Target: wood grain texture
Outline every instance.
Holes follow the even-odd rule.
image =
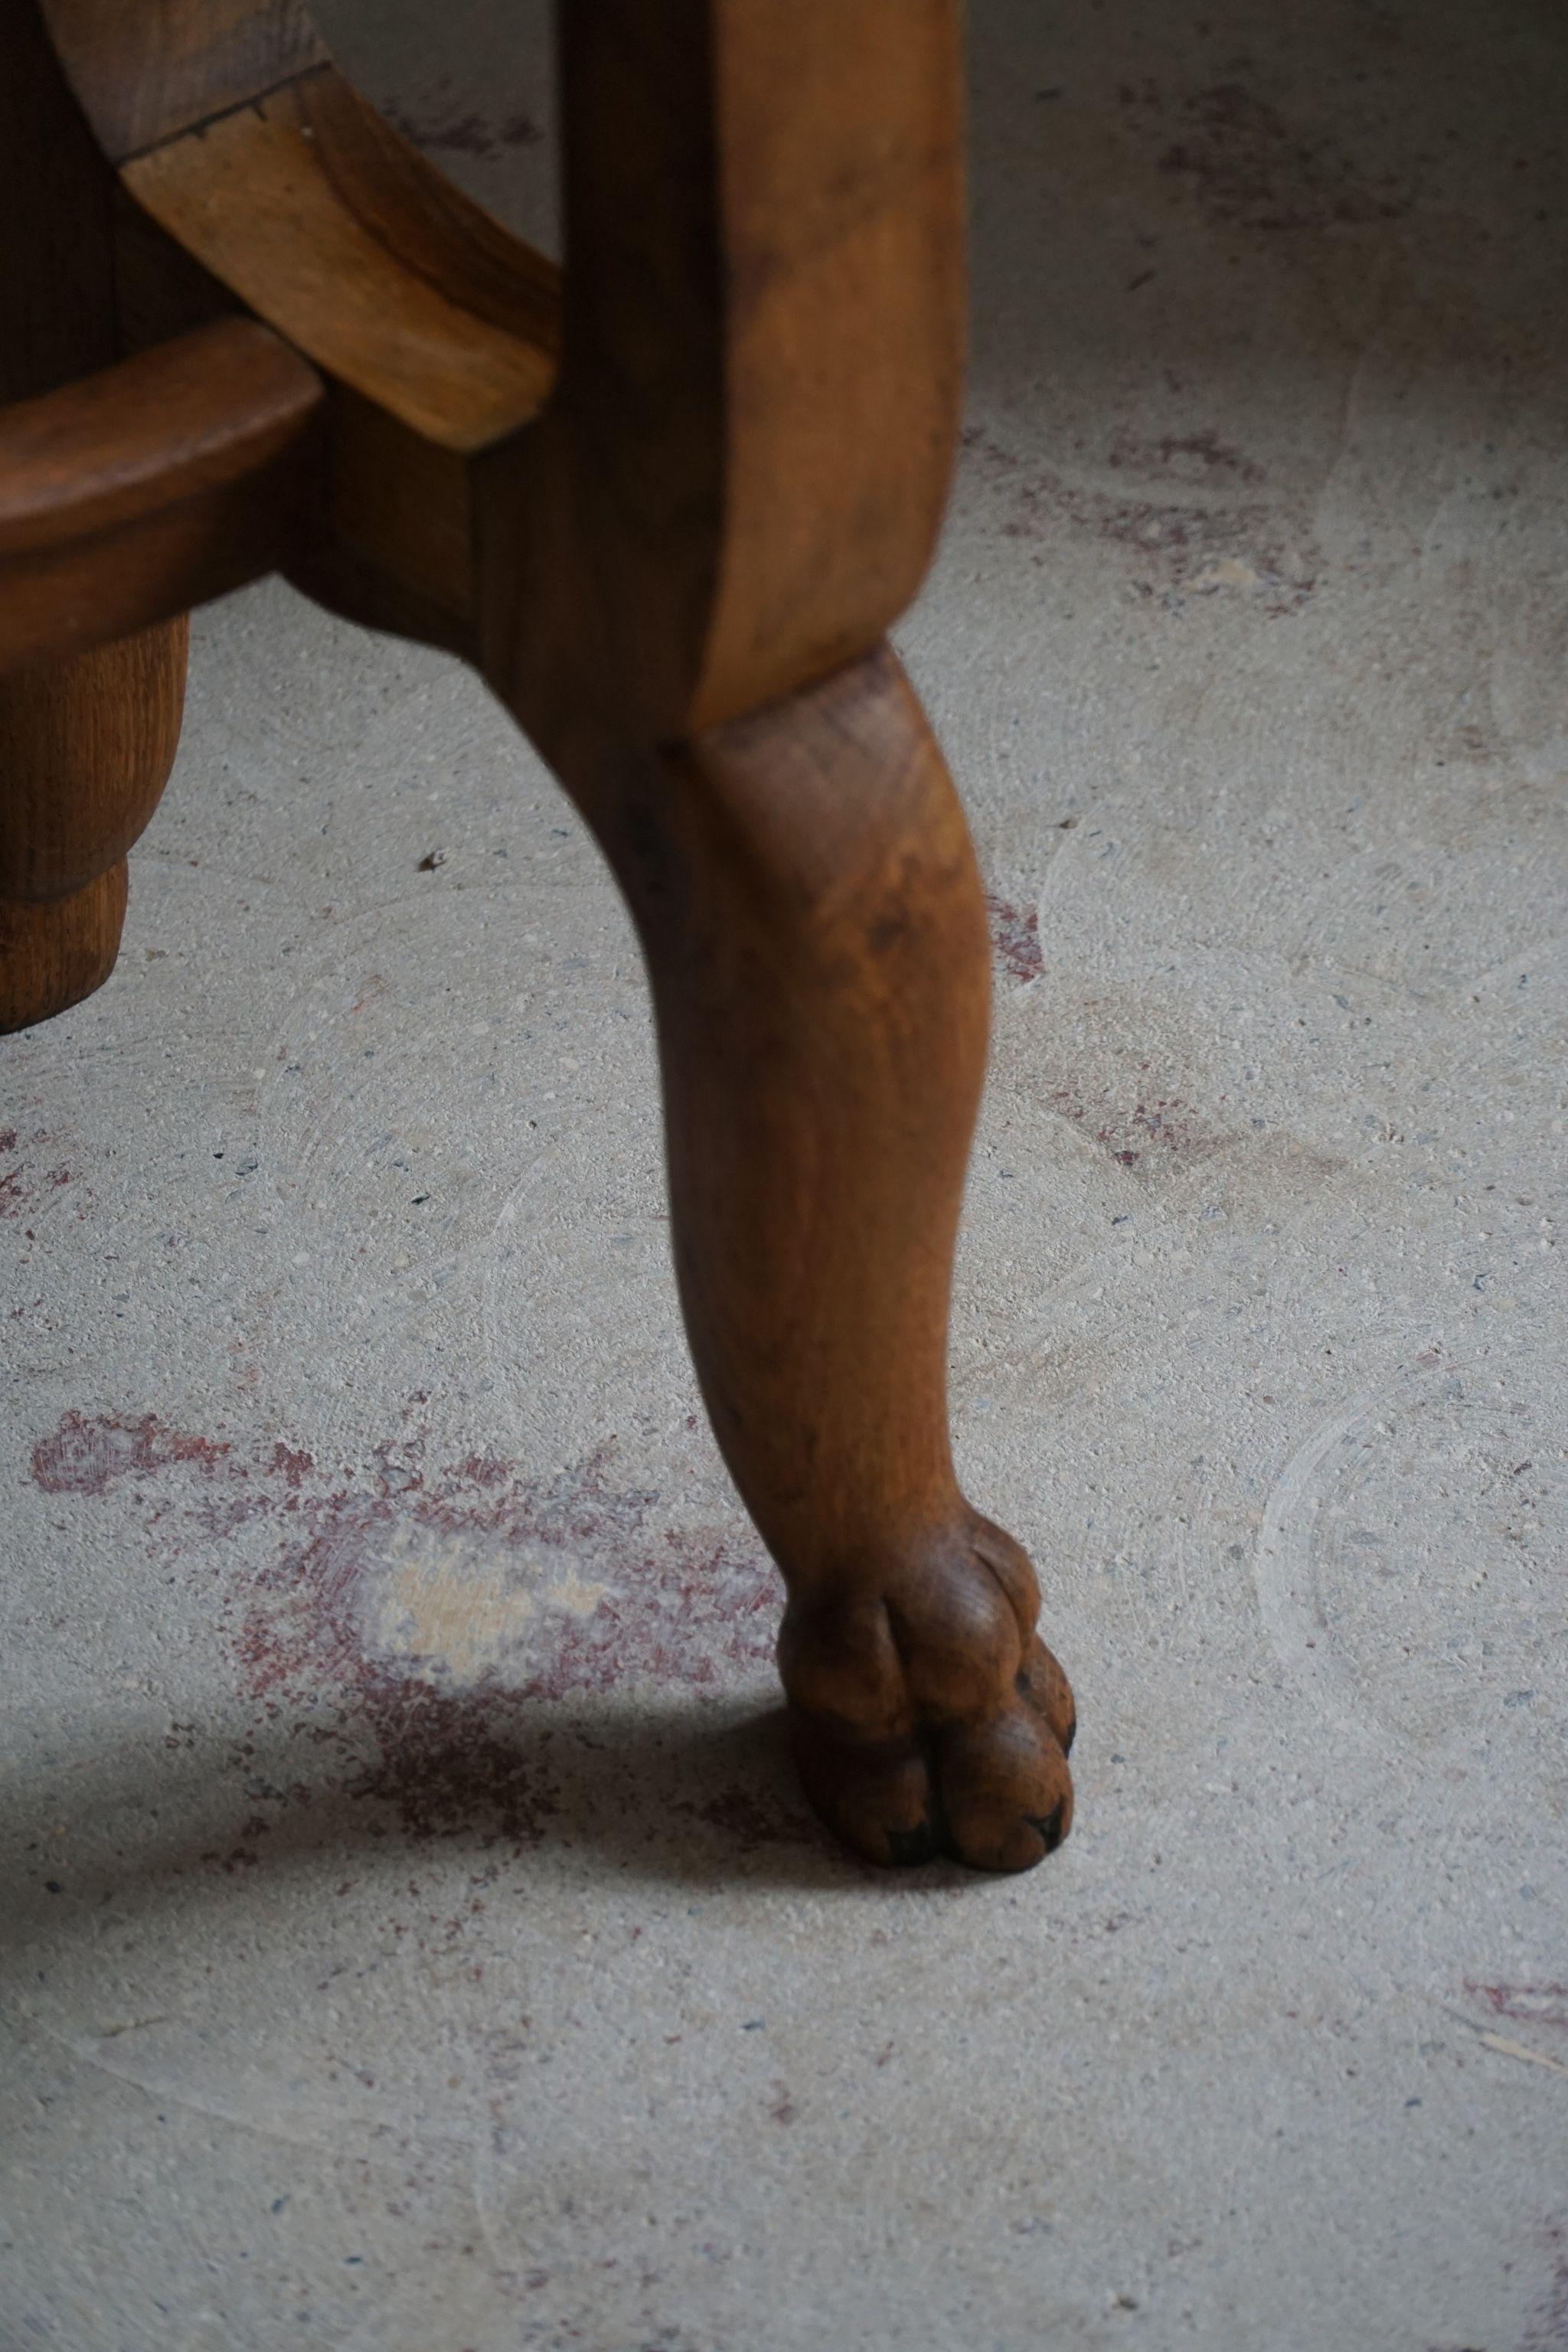
[[[177,744],[188,636],[183,617],[120,643],[104,645],[20,677],[0,677],[0,1026],[16,1027],[45,1018],[89,992],[112,968],[125,902],[124,852],[155,806]],[[33,0],[0,0],[5,69],[0,75],[0,394],[35,419],[73,401],[75,379],[108,365],[115,354],[112,174],[96,147],[47,40]],[[17,492],[22,531],[37,523],[39,511],[0,458],[0,496]],[[40,493],[49,471],[47,460],[25,469],[34,491]],[[63,641],[52,627],[44,634],[56,652]]]
[[[121,858],[71,897],[47,902],[0,900],[0,1034],[11,1034],[58,1015],[93,992],[109,978],[117,958],[127,900],[127,867]]]
[[[557,376],[560,272],[460,194],[363,103],[331,64],[299,9],[167,0],[130,22],[119,0],[45,0],[79,89],[107,150],[126,154],[121,179],[135,210],[116,219],[121,306],[138,338],[209,320],[226,301],[262,317],[324,373],[330,389],[316,531],[284,568],[309,593],[352,617],[474,656],[479,641],[470,456],[517,433],[539,414]],[[127,152],[124,89],[139,89],[135,152]],[[182,128],[192,91],[205,92],[212,106]]]
[[[68,88],[32,0],[0,0],[0,403],[54,389],[79,373],[108,364],[116,354],[110,215],[114,180]]]
[[[990,962],[984,900],[963,814],[922,713],[886,647],[805,691],[675,747],[638,753],[613,745],[566,779],[610,857],[636,918],[652,980],[663,1073],[673,1238],[684,1315],[712,1425],[733,1477],[790,1590],[780,1654],[802,1772],[817,1807],[839,1833],[875,1861],[915,1861],[944,1849],[986,1868],[1026,1868],[1054,1848],[1070,1826],[1072,1698],[1058,1666],[1033,1636],[1039,1595],[1026,1556],[960,1494],[950,1451],[945,1387],[948,1297],[965,1164],[984,1066]]]
[[[319,601],[364,625],[392,630],[474,660],[479,647],[471,468],[464,455],[426,438],[376,404],[340,385],[331,397],[328,417],[324,485],[317,534],[286,568],[292,582]]]
[[[41,0],[54,42],[107,157],[116,163],[207,121],[262,98],[284,80],[321,62],[326,55],[304,6],[294,0]]]
[[[554,271],[432,170],[370,110],[332,68],[322,66],[240,111],[142,155],[124,169],[126,188],[189,253],[321,369],[437,445],[463,452],[482,447],[536,415],[556,375]]]
[[[142,832],[158,803],[178,747],[189,623],[183,617],[75,658],[30,669],[0,683],[0,898],[40,901],[72,895],[121,857]]]
[[[217,280],[168,235],[117,180],[111,206],[115,301],[119,346],[122,354],[141,351],[224,318],[249,315],[237,297]]]
[[[562,15],[566,258],[565,347],[561,393],[543,425],[489,466],[478,509],[484,540],[487,671],[533,732],[552,732],[558,647],[539,643],[541,614],[558,615],[561,634],[600,640],[598,692],[613,691],[622,730],[648,740],[674,739],[764,702],[868,649],[909,601],[927,564],[945,499],[962,373],[962,222],[955,7],[937,0],[603,0]],[[565,508],[561,522],[540,520],[548,501]]]
[[[319,417],[325,395],[320,378],[288,347],[254,321],[235,319],[191,333],[36,398],[0,408],[0,674],[110,640],[261,575],[297,554],[319,499]]]

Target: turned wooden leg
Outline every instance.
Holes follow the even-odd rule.
[[[114,966],[126,902],[125,851],[142,831],[163,789],[177,746],[183,705],[188,624],[183,618],[47,667],[0,678],[0,1034],[22,1028],[65,1010],[100,985]]]
[[[677,1269],[693,1351],[718,1443],[789,1588],[779,1653],[800,1769],[812,1800],[837,1833],[875,1861],[919,1861],[942,1849],[992,1869],[1025,1869],[1058,1845],[1070,1823],[1073,1704],[1065,1675],[1035,1635],[1038,1586],[1021,1548],[967,1504],[953,1476],[945,1401],[945,1338],[955,1229],[986,1046],[989,959],[983,900],[964,818],[921,710],[886,647],[816,686],[670,751],[608,759],[579,793],[632,902],[650,967],[661,1048]]]
[[[105,981],[115,961],[126,899],[125,852],[147,822],[166,780],[179,738],[188,625],[182,618],[37,669],[10,672],[0,646],[0,1033],[30,1025],[77,1003]],[[0,0],[0,403],[24,400],[109,364],[119,348],[113,259],[112,174],[77,108],[31,0]]]

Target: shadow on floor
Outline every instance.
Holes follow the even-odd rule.
[[[241,1875],[274,1874],[310,1860],[466,1842],[479,1867],[492,1860],[536,1861],[539,1868],[712,1890],[728,1885],[869,1892],[992,1884],[944,1863],[895,1874],[876,1871],[842,1849],[806,1810],[793,1772],[782,1709],[742,1712],[709,1702],[550,1709],[444,1738],[440,1723],[410,1726],[404,1741],[367,1751],[363,1727],[298,1718],[247,1727],[226,1740],[208,1729],[182,1726],[173,1744],[130,1744],[121,1732],[70,1747],[53,1740],[47,1768],[0,1792],[33,1862],[0,1920],[0,1942],[24,1942],[69,1907],[83,1911],[163,1879],[210,1880],[216,1892]]]

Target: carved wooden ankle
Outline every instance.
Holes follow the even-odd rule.
[[[877,1862],[921,1860],[943,1848],[984,1867],[1021,1868],[1052,1850],[1069,1826],[1072,1703],[1064,1676],[1033,1635],[1039,1595],[1027,1558],[964,1501],[953,1475],[944,1391],[949,1287],[964,1170],[984,1066],[990,962],[984,903],[964,819],[929,728],[893,655],[884,646],[811,688],[633,767],[620,761],[584,793],[637,917],[653,982],[664,1083],[675,1255],[687,1324],[711,1422],[737,1484],[790,1589],[780,1651],[800,1768],[815,1803],[843,1837]]]

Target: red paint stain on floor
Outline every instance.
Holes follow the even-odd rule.
[[[795,2119],[799,2111],[790,2089],[782,2078],[774,2078],[771,2085],[767,2105],[767,2111],[771,2120],[779,2125],[787,2126]]]
[[[1315,590],[1320,558],[1310,533],[1310,517],[1298,500],[1237,495],[1239,488],[1254,489],[1262,470],[1207,431],[1135,444],[1122,436],[1100,456],[1088,451],[1075,478],[1025,459],[976,425],[962,436],[967,460],[996,490],[1002,509],[996,527],[1004,539],[1047,543],[1067,530],[1114,547],[1132,560],[1137,593],[1179,611],[1191,600],[1244,589],[1257,597],[1258,611],[1270,619],[1297,612]],[[1145,476],[1151,495],[1129,494],[1122,480],[1129,470]]]
[[[230,1451],[227,1445],[194,1433],[173,1430],[150,1412],[134,1418],[113,1414],[89,1419],[75,1412],[68,1412],[52,1433],[34,1445],[31,1466],[35,1482],[44,1492],[104,1496],[121,1478],[150,1476],[176,1464],[195,1463],[209,1468]]]
[[[539,1702],[631,1685],[715,1693],[772,1658],[781,1593],[772,1564],[731,1531],[660,1524],[658,1494],[617,1480],[613,1442],[557,1473],[536,1475],[493,1454],[437,1461],[414,1399],[404,1428],[370,1447],[362,1464],[320,1468],[321,1451],[284,1439],[244,1441],[174,1429],[153,1413],[68,1414],[33,1447],[33,1479],[43,1491],[101,1507],[114,1496],[140,1516],[156,1556],[219,1573],[218,1615],[240,1685],[268,1720],[353,1757],[348,1792],[390,1808],[412,1836],[475,1832],[521,1845],[534,1843],[559,1808],[547,1731],[519,1739],[525,1711]],[[753,1847],[785,1833],[761,1801],[736,1789],[682,1809]],[[224,1867],[253,1862],[265,1818],[247,1822]],[[455,1640],[422,1650],[419,1602],[431,1595],[435,1636],[456,1625]],[[486,1638],[474,1646],[465,1612],[471,1597]]]
[[[1160,171],[1187,179],[1209,219],[1219,227],[1270,232],[1319,232],[1333,227],[1401,219],[1410,211],[1415,195],[1409,180],[1392,168],[1368,182],[1332,139],[1294,129],[1276,108],[1238,81],[1224,82],[1184,97],[1174,109],[1165,104],[1153,82],[1123,87],[1121,103],[1158,138],[1173,129],[1177,134],[1158,156]]]
[[[543,134],[531,117],[518,110],[495,122],[473,111],[458,114],[437,102],[416,112],[392,110],[387,119],[415,145],[427,152],[449,152],[483,159],[537,144]]]
[[[0,1219],[20,1219],[46,1209],[51,1198],[73,1181],[73,1171],[68,1164],[54,1160],[47,1148],[53,1142],[58,1151],[59,1140],[46,1129],[37,1129],[25,1139],[16,1128],[0,1129]],[[36,1237],[30,1228],[25,1236],[30,1240]]]
[[[1265,479],[1264,468],[1218,436],[1211,427],[1196,432],[1142,437],[1125,430],[1117,434],[1107,460],[1111,469],[1123,469],[1145,478],[1159,480],[1173,478],[1202,482],[1230,478],[1254,485]]]
[[[1488,1983],[1466,1979],[1466,1990],[1474,1997],[1484,2001],[1495,2015],[1522,2022],[1542,2024],[1568,2030],[1568,1983],[1516,1984],[1505,1982]]]
[[[1045,967],[1040,941],[1037,908],[1023,906],[992,892],[985,896],[994,954],[1005,973],[1022,985],[1040,976]]]
[[[313,1474],[316,1465],[313,1455],[302,1449],[293,1449],[280,1441],[273,1446],[270,1460],[270,1468],[281,1476],[291,1490],[297,1491],[306,1477]]]
[[[1137,1097],[1130,1108],[1116,1105],[1108,1095],[1096,1099],[1073,1085],[1050,1088],[1047,1097],[1054,1110],[1083,1127],[1121,1165],[1132,1171],[1150,1159],[1164,1155],[1180,1166],[1223,1150],[1232,1139],[1214,1131],[1179,1096]]]

